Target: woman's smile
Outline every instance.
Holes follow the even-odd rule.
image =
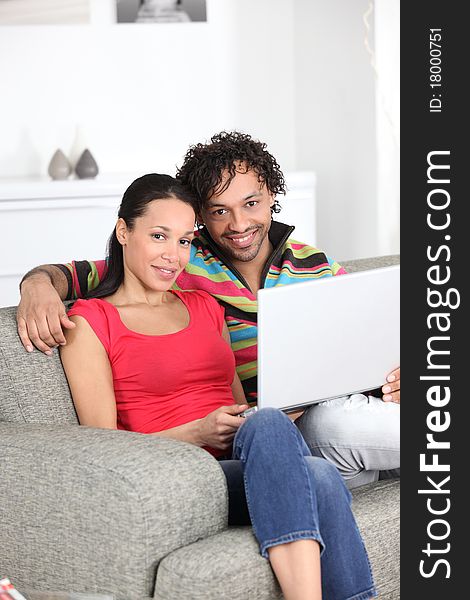
[[[179,270],[173,267],[165,267],[152,265],[153,270],[154,269],[158,276],[159,276],[166,280],[172,280],[178,272]]]

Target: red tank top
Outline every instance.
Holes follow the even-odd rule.
[[[147,433],[162,431],[203,417],[221,406],[234,404],[231,388],[235,371],[235,359],[231,348],[221,336],[224,319],[224,310],[209,293],[201,291],[171,291],[186,305],[190,318],[189,326],[178,332],[165,335],[146,335],[129,330],[122,322],[117,307],[102,299],[77,300],[68,314],[81,316],[86,319],[103,345],[108,355],[112,369],[117,412],[118,429]]]

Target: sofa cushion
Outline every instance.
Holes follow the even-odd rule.
[[[353,509],[368,552],[379,597],[382,600],[399,600],[400,596],[400,479],[393,479],[367,485],[352,490],[353,500]]]
[[[282,595],[268,563],[259,553],[259,547],[249,527],[232,528],[173,552],[163,559],[158,567],[155,593],[154,597],[158,600],[260,600],[279,600]],[[379,596],[383,600],[398,600],[400,596],[399,589],[399,480],[390,480],[364,486],[353,490],[353,509],[367,548]]]
[[[170,553],[158,566],[154,598],[158,600],[229,600],[279,600],[283,597],[269,564],[259,553],[259,547],[252,533],[251,527],[232,527],[227,530]]]
[[[0,308],[0,421],[39,423],[78,423],[67,382],[57,349],[50,358],[37,350],[27,353],[20,342],[16,328],[16,307]]]

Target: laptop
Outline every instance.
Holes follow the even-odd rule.
[[[387,374],[400,365],[400,265],[386,267],[258,291],[258,408],[275,407],[288,412],[329,399],[375,389],[384,386]]]

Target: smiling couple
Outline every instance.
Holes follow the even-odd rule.
[[[233,524],[252,524],[262,555],[269,560],[286,598],[369,598],[375,595],[368,559],[350,507],[349,488],[378,479],[382,473],[399,468],[399,425],[400,368],[389,374],[379,396],[356,395],[322,403],[308,409],[294,421],[278,410],[262,409],[248,419],[240,419],[241,412],[256,403],[257,351],[257,289],[345,274],[344,269],[319,250],[291,239],[293,228],[271,219],[279,209],[277,196],[285,193],[284,178],[277,162],[262,143],[245,134],[221,132],[208,143],[191,146],[176,177],[149,173],[134,181],[124,193],[106,261],[84,261],[38,267],[26,275],[21,284],[22,297],[17,314],[19,336],[27,351],[33,352],[33,344],[48,355],[58,345],[80,424],[170,437],[203,447],[216,457],[226,477],[229,494],[229,521]],[[61,300],[78,299],[67,315]],[[334,315],[319,314],[317,319],[334,319]]]

